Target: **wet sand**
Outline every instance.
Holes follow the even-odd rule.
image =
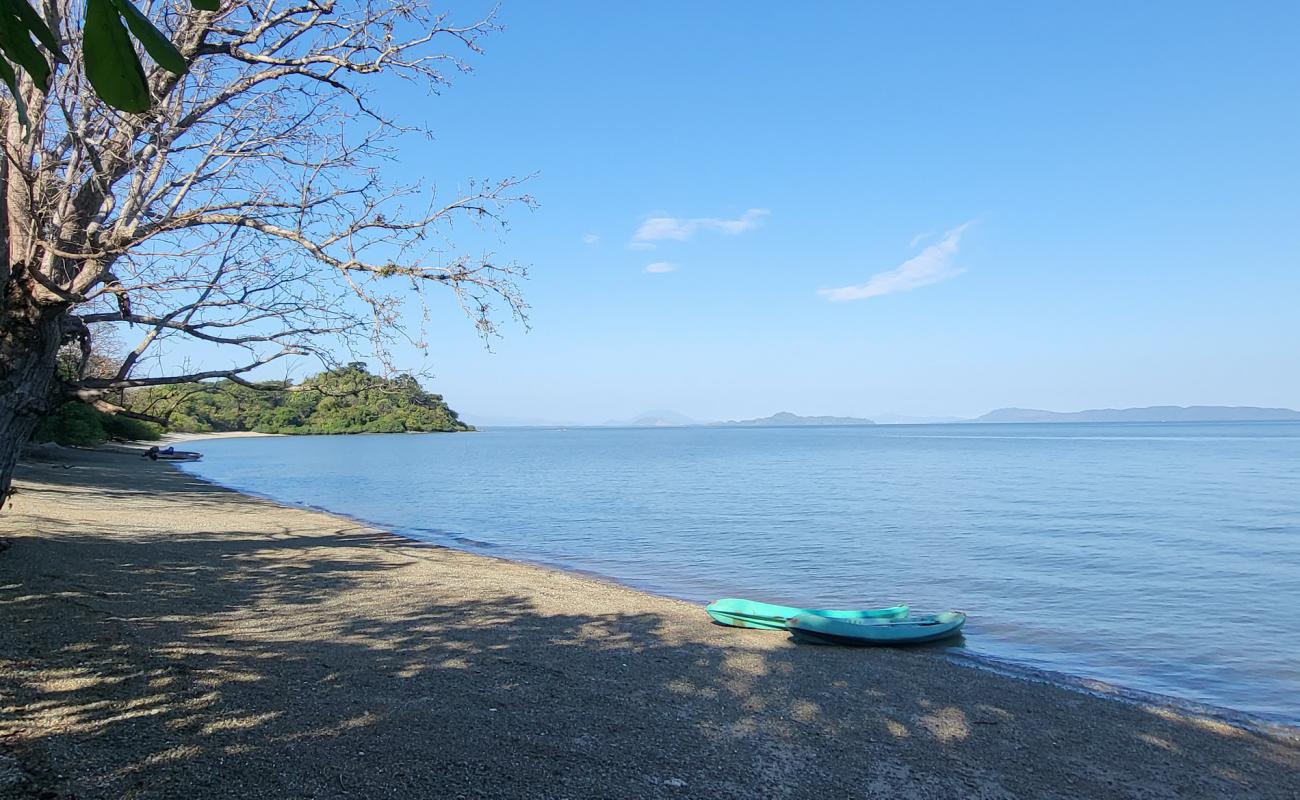
[[[0,797],[130,798],[785,797],[977,798],[1300,797],[1300,740],[1294,732],[1263,732],[964,667],[926,650],[857,650],[795,646],[784,634],[714,627],[698,607],[571,574],[420,544],[337,517],[240,495],[129,453],[56,450],[24,465],[13,501],[0,520]]]

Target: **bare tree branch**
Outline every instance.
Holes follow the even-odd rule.
[[[517,282],[527,276],[521,266],[458,248],[448,237],[459,220],[500,232],[511,207],[534,205],[519,179],[472,180],[450,194],[419,182],[393,183],[383,177],[403,136],[422,133],[381,103],[377,90],[398,82],[436,93],[481,52],[481,38],[497,29],[493,16],[461,23],[431,11],[422,0],[227,0],[219,12],[195,12],[186,0],[157,0],[148,11],[190,64],[183,76],[154,67],[147,76],[154,107],[143,115],[118,112],[97,101],[80,66],[83,0],[45,0],[48,19],[56,20],[71,60],[44,94],[25,79],[17,88],[32,117],[29,135],[21,131],[12,97],[0,97],[0,230],[7,256],[0,268],[0,484],[7,486],[9,447],[53,394],[57,350],[70,342],[88,348],[95,330],[108,325],[135,337],[113,375],[88,374],[84,356],[66,391],[92,402],[128,388],[224,378],[251,385],[247,375],[272,362],[307,357],[329,364],[340,351],[389,366],[394,342],[423,343],[419,321],[403,313],[413,296],[427,310],[429,289],[445,289],[486,339],[502,316],[527,321]],[[177,351],[203,362],[193,368],[167,369]]]
[[[494,306],[521,320],[527,311],[515,282],[526,274],[516,265],[468,255],[446,256],[445,228],[458,217],[499,228],[509,205],[533,205],[518,179],[470,182],[466,190],[438,203],[436,193],[417,184],[387,185],[378,172],[398,137],[412,130],[375,106],[369,94],[382,80],[403,79],[435,92],[451,80],[445,71],[468,71],[464,56],[437,44],[448,41],[470,56],[481,52],[480,39],[497,28],[492,16],[458,25],[414,0],[367,2],[232,2],[215,14],[192,12],[183,1],[157,3],[152,14],[191,63],[183,77],[156,68],[148,75],[156,106],[148,114],[122,114],[97,102],[77,64],[59,72],[49,94],[24,93],[33,118],[33,135],[15,136],[12,100],[1,106],[7,263],[2,282],[19,281],[27,302],[45,314],[77,313],[84,321],[152,326],[121,367],[126,381],[148,352],[176,334],[230,346],[273,345],[314,336],[353,337],[349,348],[367,350],[385,362],[388,343],[406,334],[397,309],[403,296],[425,284],[449,287],[484,336],[495,332]],[[73,0],[52,0],[72,52],[79,50],[80,11]],[[244,324],[253,330],[219,336],[206,329]],[[200,277],[219,257],[225,265],[213,280]],[[117,314],[97,307],[109,295],[119,308]],[[424,213],[407,213],[411,199],[429,207]],[[271,304],[258,297],[263,287],[278,298]],[[234,240],[241,239],[239,257],[230,258]]]

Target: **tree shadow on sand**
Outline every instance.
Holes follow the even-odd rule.
[[[105,525],[72,524],[62,511],[24,517],[21,508],[0,520],[14,538],[0,558],[0,743],[25,763],[29,780],[6,791],[84,798],[205,797],[1030,797],[1294,797],[1300,788],[1300,753],[1294,741],[954,666],[932,652],[799,647],[780,633],[720,629],[686,606],[560,575],[411,543],[335,519],[328,531],[288,510],[276,512],[289,524],[169,532],[105,512]],[[273,507],[178,476],[149,498],[165,519],[178,519],[201,503],[228,508],[230,521]],[[125,504],[139,491],[109,465],[98,471],[30,471],[24,492],[78,491]]]

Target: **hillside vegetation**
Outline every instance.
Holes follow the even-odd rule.
[[[283,382],[263,382],[252,388],[229,381],[150,388],[127,396],[129,410],[169,419],[169,429],[178,432],[208,432],[249,431],[290,434],[329,434],[473,431],[439,395],[425,391],[414,377],[407,375],[386,378],[370,374],[362,363],[358,362],[313,376],[296,385]]]

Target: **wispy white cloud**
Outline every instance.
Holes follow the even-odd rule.
[[[730,235],[735,235],[758,227],[761,223],[762,218],[769,214],[768,210],[755,208],[748,210],[736,219],[702,218],[652,217],[644,221],[633,236],[633,244],[664,240],[687,240],[700,231],[714,231]]]
[[[632,241],[626,247],[631,250],[645,251],[657,249],[654,244],[648,242]]]
[[[582,241],[584,244],[591,245],[598,243],[600,239],[599,235],[592,233],[588,233],[582,236]]]
[[[668,273],[676,270],[676,266],[669,262],[661,261],[659,262],[653,262],[645,267],[644,272],[649,273]]]
[[[935,234],[935,231],[929,231],[915,235],[909,242],[909,247],[915,247]]]
[[[911,290],[943,281],[961,274],[965,270],[953,265],[952,261],[958,250],[962,234],[974,221],[970,221],[946,232],[940,241],[925,248],[922,252],[893,269],[875,274],[865,284],[836,288],[819,290],[819,294],[834,302],[857,300]]]

